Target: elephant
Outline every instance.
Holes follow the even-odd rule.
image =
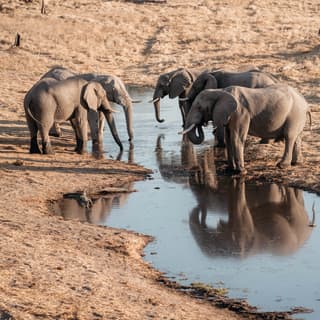
[[[164,73],[159,76],[151,102],[155,103],[154,104],[156,120],[161,123],[165,120],[160,118],[160,99],[168,95],[170,99],[176,98],[177,97],[182,98],[186,97],[191,86],[193,82],[204,70],[189,69],[185,68],[180,68],[170,72]],[[186,112],[185,111],[185,103],[179,100],[179,107],[181,112],[183,124],[184,124]]]
[[[308,105],[306,101],[302,95],[292,87],[285,84],[277,84],[262,88],[248,88],[236,86],[228,87],[224,89],[206,89],[199,94],[194,101],[186,119],[186,129],[181,133],[188,134],[189,139],[195,144],[201,144],[204,139],[204,134],[202,128],[211,119],[216,127],[225,129],[228,164],[228,168],[231,172],[245,174],[244,161],[244,145],[248,134],[263,138],[285,139],[285,148],[283,156],[278,165],[281,168],[301,163],[302,159],[301,150],[301,136],[306,120],[306,114],[310,113]]]
[[[271,75],[267,73],[262,72],[257,69],[253,69],[242,72],[228,71],[221,69],[222,70],[210,71],[205,71],[198,76],[193,83],[186,97],[179,100],[182,101],[186,101],[186,114],[188,113],[194,100],[198,94],[202,91],[206,89],[219,89],[225,88],[231,86],[238,86],[252,88],[263,88],[274,84],[279,81]],[[217,128],[217,142],[216,147],[224,148],[225,146],[223,128]],[[261,144],[262,143],[267,143],[267,140],[262,140]]]
[[[81,154],[86,152],[86,144],[88,136],[87,131],[88,113],[100,111],[104,113],[107,118],[109,118],[109,114],[115,111],[111,108],[104,89],[100,83],[96,81],[88,81],[76,77],[58,81],[54,79],[47,79],[39,82],[31,91],[26,94],[24,101],[25,114],[31,137],[30,146],[30,153],[41,153],[38,145],[37,134],[39,129],[42,140],[42,150],[44,154],[52,154],[53,152],[49,136],[49,130],[55,122],[71,120],[76,133],[77,146],[76,151]]]
[[[203,212],[201,202],[190,212],[189,219],[189,224],[192,235],[203,252],[209,257],[214,256],[228,255],[235,257],[243,258],[263,252],[270,252],[277,255],[290,255],[297,251],[305,242],[309,237],[312,230],[309,226],[309,218],[304,206],[303,195],[301,190],[270,184],[261,185],[258,187],[254,185],[246,185],[243,178],[231,179],[229,177],[227,196],[228,210],[228,217],[227,221],[221,218],[215,227],[209,227],[206,222],[207,218],[207,211]]]
[[[96,80],[102,85],[106,93],[108,100],[122,106],[125,113],[126,122],[129,141],[132,141],[133,137],[133,111],[132,104],[138,101],[132,100],[124,84],[120,78],[114,75],[101,75],[93,73],[78,74],[66,68],[59,66],[55,66],[42,76],[40,80],[50,78],[60,81],[72,77],[79,77],[87,81]],[[89,113],[89,122],[93,123],[98,120],[99,126],[98,136],[92,139],[98,142],[98,149],[102,149],[103,132],[104,124],[104,117],[103,113],[99,112],[99,120],[96,119],[97,115],[94,113]],[[110,114],[108,119],[108,124],[115,140],[122,151],[122,145],[118,136],[115,123],[112,114]],[[59,132],[59,126],[55,124],[53,132],[55,131]]]

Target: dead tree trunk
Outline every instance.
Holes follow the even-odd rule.
[[[43,0],[41,0],[41,14],[46,14],[45,1]]]
[[[20,45],[20,38],[21,38],[19,33],[17,33],[15,37],[15,38],[14,42],[13,47],[19,47]]]

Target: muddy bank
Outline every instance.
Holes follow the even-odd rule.
[[[110,187],[123,187],[127,182],[144,178],[148,171],[138,166],[110,160],[95,160],[90,155],[78,156],[73,153],[74,140],[69,125],[64,126],[64,138],[52,140],[56,154],[52,156],[28,155],[29,138],[22,105],[24,95],[34,82],[53,65],[59,64],[79,72],[111,73],[121,77],[127,83],[153,86],[159,73],[183,66],[240,69],[250,65],[255,65],[296,87],[305,95],[312,108],[313,120],[312,131],[305,131],[303,150],[305,165],[281,171],[274,166],[275,160],[282,152],[282,145],[274,144],[263,146],[248,144],[246,162],[249,174],[247,178],[280,182],[319,192],[319,117],[318,106],[320,101],[319,68],[318,5],[312,2],[290,1],[266,1],[262,3],[249,1],[203,1],[200,5],[190,1],[169,1],[165,4],[138,4],[122,1],[92,1],[82,0],[75,4],[64,1],[48,2],[47,15],[41,15],[39,1],[25,2],[9,2],[0,6],[0,53],[1,71],[0,104],[1,108],[0,125],[0,220],[1,238],[0,309],[4,318],[10,315],[16,319],[169,319],[235,319],[241,317],[213,307],[205,301],[197,301],[155,282],[159,275],[142,261],[140,254],[149,237],[119,230],[60,220],[48,214],[47,199],[58,199],[63,193],[84,190],[93,192]],[[20,48],[11,48],[17,31],[21,36]],[[223,170],[225,162],[218,154],[217,170]]]

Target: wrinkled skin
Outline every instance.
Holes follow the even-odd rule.
[[[276,83],[277,81],[272,75],[262,72],[256,69],[243,72],[236,72],[223,70],[211,71],[205,71],[199,75],[192,85],[187,95],[186,108],[186,113],[188,113],[194,100],[198,94],[202,91],[206,89],[212,89],[225,88],[229,86],[239,86],[251,88],[263,88]],[[223,128],[218,128],[217,135],[217,147],[225,147]],[[264,144],[268,141],[263,141]]]
[[[77,146],[76,151],[81,154],[86,152],[86,146],[88,135],[87,129],[88,113],[101,111],[108,117],[112,110],[103,88],[99,82],[93,81],[89,82],[83,79],[77,78],[71,78],[59,81],[47,78],[40,81],[32,88],[32,92],[28,92],[25,97],[24,102],[25,113],[31,137],[30,146],[30,153],[41,153],[38,145],[37,136],[39,130],[42,140],[42,150],[44,154],[49,154],[53,153],[49,136],[49,131],[55,122],[70,120],[76,133]]]
[[[126,89],[124,84],[120,78],[112,75],[100,75],[93,73],[81,74],[79,75],[68,69],[58,66],[53,68],[43,75],[41,79],[48,78],[56,79],[57,81],[64,80],[71,77],[79,77],[87,81],[96,80],[102,85],[106,92],[107,97],[109,101],[121,105],[124,109],[129,140],[130,142],[133,138],[133,115],[132,100]],[[97,136],[92,136],[96,149],[100,152],[102,152],[102,147],[104,123],[105,116],[100,112],[98,113],[99,119],[97,119],[97,114],[90,113],[88,117],[90,127],[94,127],[98,124],[99,128]],[[120,139],[119,139],[114,119],[112,113],[110,113],[107,119],[108,124],[115,141],[119,144]],[[53,136],[56,131],[61,131],[56,122],[53,128],[56,130],[52,130]]]
[[[193,143],[198,144],[202,143],[204,137],[202,126],[211,120],[219,128],[225,128],[229,170],[233,173],[245,173],[244,162],[244,145],[248,134],[262,138],[273,139],[283,139],[285,143],[285,148],[283,156],[278,166],[282,168],[297,164],[302,161],[301,154],[301,136],[306,120],[306,115],[309,111],[308,105],[303,96],[290,86],[283,84],[277,84],[264,88],[254,89],[234,86],[223,89],[206,89],[199,94],[194,101],[186,120],[186,128],[185,132]],[[196,134],[196,129],[199,134]]]
[[[203,205],[200,201],[197,206],[190,213],[189,221],[190,229],[197,243],[205,254],[209,256],[230,255],[234,258],[236,253],[240,259],[263,252],[268,252],[279,255],[290,255],[297,251],[305,242],[309,237],[312,230],[309,226],[309,222],[308,215],[305,208],[302,194],[302,190],[295,190],[291,188],[281,187],[274,184],[259,186],[259,189],[251,185],[246,186],[242,179],[234,179],[229,182],[228,193],[228,210],[227,208],[228,217],[227,221],[221,218],[216,227],[208,227],[206,223],[207,217],[207,212],[202,210]]]
[[[158,122],[162,122],[165,120],[160,118],[160,99],[161,99],[168,95],[170,99],[176,98],[177,97],[181,98],[185,98],[194,80],[200,75],[203,70],[196,70],[184,68],[181,68],[176,70],[166,73],[160,75],[157,82],[153,96],[153,100],[155,111],[155,115]],[[184,125],[186,113],[185,108],[185,102],[179,101],[179,106],[181,113],[183,123]]]

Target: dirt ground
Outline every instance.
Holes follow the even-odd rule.
[[[319,1],[283,0],[250,1],[240,0],[195,1],[187,0],[169,0],[165,3],[135,3],[128,1],[91,1],[87,0],[69,1],[47,1],[46,14],[40,14],[40,1],[19,1],[7,0],[0,3],[0,172],[1,176],[0,193],[0,319],[232,319],[241,319],[241,315],[213,306],[208,302],[191,298],[156,281],[160,274],[141,259],[142,250],[150,237],[121,230],[62,220],[49,213],[48,201],[60,198],[63,193],[81,190],[92,192],[115,187],[126,187],[127,183],[145,178],[149,171],[134,164],[105,159],[97,160],[89,155],[81,156],[72,152],[74,141],[70,127],[64,127],[64,137],[53,141],[55,156],[30,155],[28,151],[29,135],[25,120],[22,102],[25,94],[41,75],[54,65],[61,65],[78,72],[93,72],[118,75],[128,84],[153,86],[160,73],[182,67],[205,67],[241,70],[251,66],[256,66],[299,89],[310,104],[312,112],[312,132],[307,126],[303,138],[304,164],[284,170],[276,169],[275,164],[283,149],[282,143],[266,145],[251,143],[247,146],[246,165],[249,180],[275,181],[320,193],[320,117],[319,113],[320,93],[320,38]],[[20,47],[12,47],[17,31],[21,36]],[[218,171],[223,169],[224,161],[218,161]]]

